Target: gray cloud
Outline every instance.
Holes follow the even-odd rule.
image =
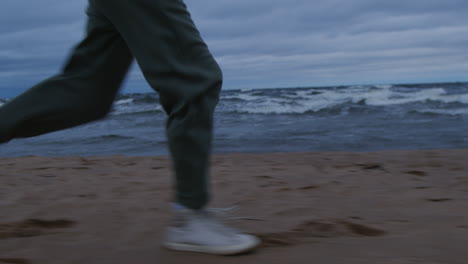
[[[468,3],[463,1],[375,1],[369,0],[347,1],[298,1],[256,1],[256,6],[250,6],[248,1],[236,1],[238,9],[243,6],[252,16],[246,17],[242,16],[236,17],[236,11],[226,17],[215,15],[222,6],[214,1],[204,1],[213,8],[205,8],[198,4],[193,6],[193,13],[206,37],[228,76],[233,83],[251,84],[259,86],[324,85],[355,83],[412,82],[466,80],[465,73],[468,69],[467,57],[468,29],[467,17]]]
[[[363,83],[457,81],[468,81],[466,74],[468,70],[468,2],[457,0],[417,0],[407,1],[355,0],[351,1],[339,0],[259,0],[255,1],[245,0],[230,1],[224,0],[185,0],[198,27],[224,71],[226,88],[240,88],[331,85]],[[57,71],[64,61],[70,48],[84,35],[86,0],[65,1],[61,0],[5,0],[0,13],[0,89],[19,91]],[[127,91],[148,89],[136,66],[129,76]]]

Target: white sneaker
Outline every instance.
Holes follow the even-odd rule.
[[[228,227],[223,224],[215,217],[214,213],[208,210],[192,210],[183,208],[173,210],[173,218],[171,223],[167,230],[166,239],[164,246],[173,250],[199,252],[220,255],[231,255],[243,253],[253,250],[260,244],[260,240],[254,236],[241,233],[234,229]]]

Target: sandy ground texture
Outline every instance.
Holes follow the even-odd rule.
[[[0,263],[92,264],[201,263],[257,263],[398,264],[468,264],[468,149],[453,150],[391,151],[359,153],[326,152],[306,153],[236,154],[220,154],[213,157],[212,178],[214,193],[213,207],[235,207],[227,221],[232,225],[262,238],[264,244],[253,253],[231,257],[211,256],[193,253],[180,253],[163,249],[160,245],[169,216],[168,203],[171,199],[172,177],[167,157],[131,157],[117,156],[95,157],[28,157],[0,159]]]

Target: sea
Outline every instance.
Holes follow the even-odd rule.
[[[456,148],[468,148],[468,83],[440,83],[436,84],[386,85],[362,85],[327,87],[223,90],[215,114],[215,125],[213,147],[213,153],[257,153],[280,152],[359,151]],[[159,102],[157,93],[120,94],[114,103],[112,112],[104,119],[73,128],[36,137],[23,139],[16,139],[6,144],[0,145],[0,157],[10,157],[38,155],[43,156],[71,156],[122,155],[133,156],[164,155],[168,154],[165,126],[166,115]],[[10,98],[0,98],[0,105],[7,102]]]

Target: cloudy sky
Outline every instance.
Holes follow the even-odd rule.
[[[194,20],[224,72],[225,89],[373,84],[468,81],[468,1],[463,0],[258,0],[185,0]],[[0,15],[0,97],[14,96],[39,81],[59,71],[72,46],[83,37],[86,18],[84,14],[87,0],[2,0]],[[123,91],[132,92],[146,92],[150,90],[139,71],[134,65]]]

